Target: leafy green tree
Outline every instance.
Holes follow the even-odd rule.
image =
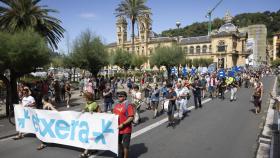
[[[117,17],[126,17],[130,20],[132,28],[132,50],[134,53],[134,39],[135,35],[134,30],[135,24],[140,16],[148,19],[149,21],[149,16],[151,13],[151,12],[150,8],[145,5],[146,1],[147,0],[122,0],[121,2],[115,10],[117,12],[115,13]]]
[[[267,11],[260,13],[261,12],[253,13],[245,13],[237,15],[233,18],[233,24],[234,24],[240,28],[241,27],[246,27],[249,25],[260,24],[264,24],[267,28],[268,38],[272,38],[273,34],[279,32],[280,32],[280,10],[276,11],[278,12],[273,12]],[[172,29],[166,30],[161,33],[162,36],[171,37],[181,36],[185,37],[196,36],[206,35],[207,33],[207,22],[205,21],[203,22],[197,22],[180,29]],[[221,18],[217,18],[212,21],[212,28],[214,29],[218,29],[224,24],[224,20],[221,19]]]
[[[277,59],[272,61],[271,63],[271,67],[276,68],[279,66],[280,66],[280,59],[278,57]]]
[[[150,62],[152,66],[156,65],[157,67],[164,66],[165,66],[168,72],[168,75],[172,74],[171,73],[171,67],[181,65],[179,64],[184,64],[185,60],[185,56],[183,51],[182,48],[176,46],[173,46],[169,47],[160,47],[156,48],[154,53],[150,56]]]
[[[27,31],[22,31],[14,34],[4,33],[0,33],[0,52],[1,56],[0,61],[1,66],[0,71],[0,79],[4,81],[9,92],[8,94],[10,98],[9,103],[18,103],[17,86],[17,80],[24,75],[29,73],[33,71],[38,67],[42,67],[49,62],[50,51],[44,39],[37,33],[28,29]],[[4,71],[9,69],[10,74],[9,79],[5,76]]]
[[[108,65],[108,54],[104,44],[102,43],[100,38],[92,33],[90,30],[87,30],[81,34],[76,40],[74,43],[73,52],[71,56],[72,64],[79,67],[89,71],[90,72],[95,76],[97,76],[98,72],[100,71],[102,67]]]
[[[141,67],[143,64],[147,62],[148,58],[146,56],[142,56],[134,54],[132,58],[131,64],[132,68],[138,67],[137,68],[141,69]]]
[[[47,6],[40,6],[38,3],[42,0],[0,0],[0,31],[7,31],[11,33],[14,33],[21,30],[25,30],[29,28],[32,28],[48,41],[48,42],[52,47],[57,49],[57,44],[63,36],[64,28],[60,26],[61,21],[49,15],[51,13],[57,13],[57,11],[52,9],[47,8]]]
[[[112,60],[113,65],[117,65],[118,66],[126,71],[132,66],[132,62],[133,56],[132,54],[122,49],[117,49],[113,54]]]

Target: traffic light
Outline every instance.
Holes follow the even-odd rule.
[[[218,61],[218,67],[220,68],[224,68],[224,58],[219,58]]]

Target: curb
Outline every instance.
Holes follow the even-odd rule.
[[[272,132],[271,125],[273,124],[274,120],[274,111],[272,108],[274,101],[275,100],[271,99],[269,101],[269,105],[265,122],[262,132],[259,137],[258,142],[258,148],[256,154],[256,158],[272,158],[273,149],[272,144],[273,141],[272,140],[273,130]],[[276,94],[276,89],[278,76],[276,76],[273,87],[272,92],[274,94]]]
[[[0,141],[4,139],[12,137],[17,135],[17,132],[14,133],[0,137]]]

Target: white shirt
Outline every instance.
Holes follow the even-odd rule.
[[[133,102],[137,102],[141,100],[141,92],[137,91],[139,92],[133,91],[132,94],[133,98]]]
[[[28,107],[34,103],[35,103],[35,99],[31,96],[27,96],[29,97],[23,97],[22,100],[22,104],[24,107]]]
[[[189,89],[187,87],[183,87],[179,89],[177,87],[175,91],[178,97],[181,96],[185,96],[189,93]]]

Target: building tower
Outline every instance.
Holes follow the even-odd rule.
[[[122,47],[123,48],[125,42],[127,42],[127,23],[126,19],[122,16],[118,18],[116,23],[117,31],[117,45]]]
[[[148,14],[140,17],[139,16],[138,22],[139,20],[139,36],[141,43],[145,43],[148,42],[150,30],[151,28],[151,20],[149,15]]]

